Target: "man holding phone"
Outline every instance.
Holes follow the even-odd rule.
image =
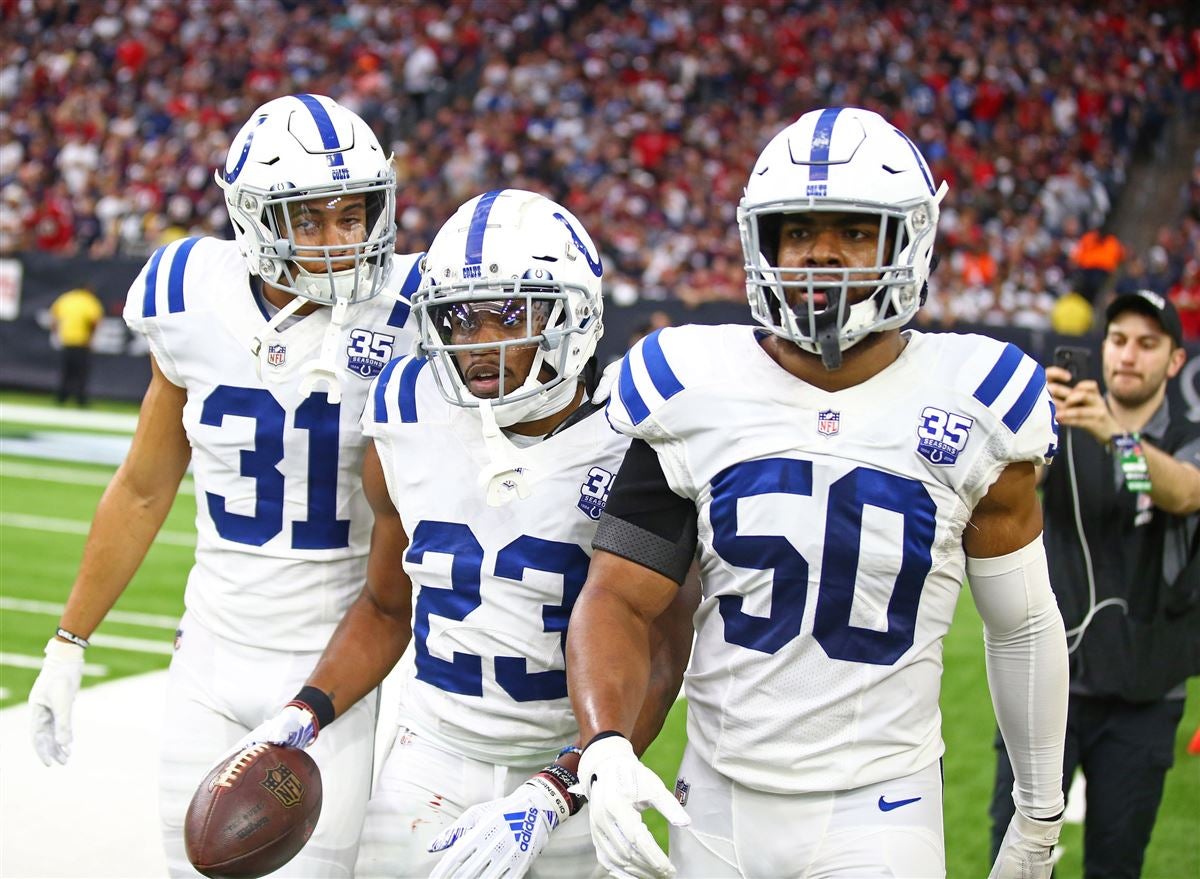
[[[1167,297],[1145,289],[1118,297],[1108,308],[1100,364],[1106,392],[1087,373],[1086,349],[1059,349],[1045,375],[1061,430],[1059,458],[1043,472],[1044,537],[1053,587],[1067,628],[1071,676],[1063,781],[1067,788],[1077,766],[1087,779],[1084,877],[1138,877],[1161,798],[1166,771],[1172,764],[1176,729],[1183,714],[1186,676],[1196,673],[1200,640],[1200,424],[1169,408],[1165,383],[1179,373],[1186,360],[1179,316]],[[996,850],[1013,813],[1011,768],[998,736],[998,764],[992,804],[992,851]]]

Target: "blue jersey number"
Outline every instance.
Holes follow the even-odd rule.
[[[416,602],[413,632],[417,678],[446,691],[464,695],[481,696],[483,691],[482,657],[456,650],[450,660],[433,656],[428,648],[431,615],[461,622],[482,603],[481,584],[484,550],[469,527],[464,524],[421,520],[415,528],[406,558],[414,563],[422,563],[426,552],[451,555],[451,588],[436,588],[422,585]],[[542,631],[559,634],[564,651],[567,621],[587,575],[589,558],[581,546],[522,535],[497,553],[494,574],[500,578],[520,583],[528,569],[561,575],[564,583],[562,603],[542,606]],[[495,656],[494,663],[496,682],[517,702],[563,699],[567,696],[565,669],[528,672],[526,657]]]
[[[255,481],[255,510],[253,516],[228,512],[225,497],[206,491],[208,510],[218,533],[226,540],[260,547],[283,531],[284,507],[284,476],[277,466],[283,461],[286,411],[266,389],[222,386],[216,387],[205,400],[200,419],[202,424],[220,428],[226,416],[248,417],[255,420],[254,447],[240,451],[239,474]],[[349,545],[349,520],[336,518],[337,504],[340,405],[329,403],[325,393],[311,395],[295,410],[294,427],[308,432],[307,514],[304,520],[292,524],[292,547],[298,549],[318,549],[341,548]]]
[[[813,635],[829,657],[836,659],[884,665],[894,664],[913,643],[921,590],[932,565],[932,549],[936,524],[936,506],[920,481],[860,466],[831,484],[826,508],[822,571],[817,596]],[[783,536],[738,535],[737,504],[741,498],[777,493],[811,496],[814,491],[811,460],[767,459],[740,463],[721,472],[712,482],[711,518],[714,550],[725,562],[738,567],[773,571],[770,615],[763,617],[745,613],[741,596],[719,596],[718,603],[728,642],[772,655],[800,634],[808,589],[809,561]],[[862,539],[863,510],[868,505],[893,511],[903,517],[901,563],[887,609],[887,628],[883,632],[850,624]]]

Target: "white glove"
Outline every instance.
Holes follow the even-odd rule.
[[[601,864],[611,875],[620,879],[671,879],[676,871],[642,820],[639,813],[653,806],[674,826],[687,826],[691,820],[680,804],[657,776],[638,760],[629,741],[621,736],[609,736],[593,743],[584,750],[579,766],[580,789],[588,799],[592,838]]]
[[[591,398],[592,402],[596,404],[605,403],[611,395],[612,391],[618,380],[623,359],[619,358],[604,368],[597,382],[597,386]]]
[[[1053,850],[1058,841],[1063,821],[1061,817],[1054,820],[1041,820],[1029,818],[1016,810],[1003,839],[994,865],[987,879],[1049,879],[1053,866]]]
[[[269,743],[302,749],[307,747],[316,739],[317,727],[314,714],[306,708],[302,708],[294,704],[288,704],[278,714],[259,725],[237,743],[232,752],[235,753],[260,743]]]
[[[450,827],[441,833],[428,848],[430,852],[447,850],[429,879],[521,879],[545,846],[553,830],[571,814],[567,798],[550,780],[535,775],[506,797],[472,806]]]
[[[45,658],[42,668],[32,687],[28,700],[31,708],[31,730],[34,749],[44,764],[49,767],[53,762],[66,765],[72,740],[71,721],[72,704],[80,686],[84,663],[84,648],[51,637],[44,650]]]

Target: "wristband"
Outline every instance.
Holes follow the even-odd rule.
[[[583,752],[581,748],[573,744],[569,744],[561,749],[556,757],[560,758],[569,754],[574,754],[581,757]]]
[[[592,737],[584,747],[585,750],[598,741],[610,737],[618,737],[625,738],[624,734],[617,730],[605,730]]]
[[[578,776],[562,765],[555,763],[546,767],[534,776],[532,780],[540,780],[551,785],[566,802],[568,813],[564,818],[577,813],[586,801],[584,797],[571,793],[569,789],[579,784]]]
[[[1111,441],[1124,477],[1125,484],[1129,491],[1136,493],[1149,493],[1152,489],[1148,465],[1142,445],[1140,434],[1135,432],[1112,435]]]
[[[88,647],[90,642],[86,639],[71,632],[59,626],[56,631],[56,636],[66,641],[85,649]]]
[[[334,721],[336,714],[332,701],[326,693],[318,688],[305,685],[299,692],[288,704],[307,709],[313,714],[317,726],[316,733]]]

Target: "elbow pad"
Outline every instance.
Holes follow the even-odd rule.
[[[994,709],[1016,778],[1013,797],[1017,806],[1027,816],[1046,819],[1055,816],[1063,810],[1062,774],[1068,691],[1068,664],[1065,629],[1051,586],[1041,535],[1028,545],[1005,556],[983,559],[967,558],[967,572],[974,600],[984,623],[987,673]]]

